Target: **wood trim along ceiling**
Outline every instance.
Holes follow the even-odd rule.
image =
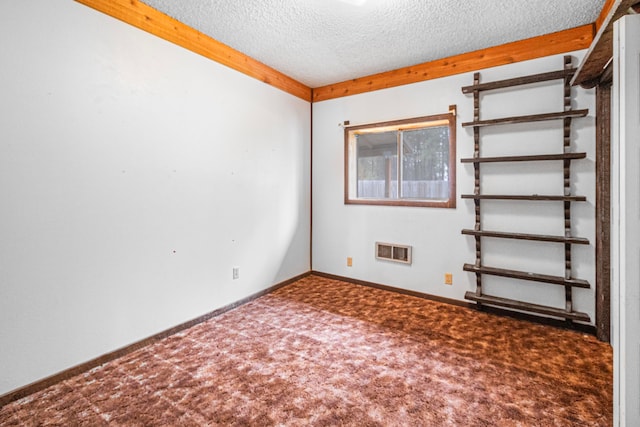
[[[315,102],[413,83],[517,62],[577,50],[588,48],[593,40],[594,24],[588,24],[580,27],[509,43],[489,48],[437,60],[370,76],[364,77],[313,89],[313,101]]]
[[[75,0],[78,2],[182,47],[284,91],[307,101],[311,101],[311,88],[260,62],[176,20],[137,0]]]
[[[571,82],[572,85],[579,85],[585,88],[593,88],[599,83],[600,77],[604,72],[607,65],[613,56],[613,23],[621,17],[627,14],[632,6],[637,7],[640,2],[639,0],[608,0],[596,22],[596,26],[600,23],[599,28],[593,42],[589,48]]]
[[[78,2],[166,40],[282,90],[309,102],[316,102],[408,84],[521,61],[588,48],[593,40],[594,24],[589,24],[579,27],[433,61],[313,89],[258,61],[168,16],[137,0],[74,0]],[[611,7],[610,3],[617,0],[607,0],[605,7]],[[602,13],[598,19],[603,22]]]

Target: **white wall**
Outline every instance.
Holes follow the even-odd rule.
[[[309,174],[310,104],[69,0],[5,0],[0,5],[0,146],[0,394],[7,392],[196,317],[309,270]],[[240,267],[240,280],[230,280],[233,266]]]
[[[473,84],[473,72],[460,75],[317,103],[313,107],[313,269],[319,271],[460,300],[468,290],[475,290],[475,274],[462,271],[463,264],[475,262],[475,243],[473,237],[461,235],[461,229],[474,227],[474,205],[472,200],[462,200],[459,195],[473,192],[473,165],[460,163],[458,159],[473,156],[473,132],[471,128],[462,128],[460,123],[473,121],[473,97],[462,94],[461,87]],[[348,119],[352,125],[444,113],[450,104],[458,105],[457,152],[457,209],[347,205],[343,203],[344,146],[343,129],[337,125]],[[573,246],[573,276],[591,281],[592,289],[574,291],[574,309],[588,313],[594,321],[595,253],[595,200],[594,171],[595,123],[594,92],[573,88],[573,108],[590,108],[589,117],[574,120],[572,142],[575,151],[586,151],[589,158],[572,163],[573,193],[587,196],[588,203],[573,203],[572,210],[574,234],[590,239],[590,246]],[[486,164],[481,165],[483,193],[512,194],[563,194],[562,162]],[[559,202],[521,202],[490,201],[482,203],[484,229],[563,235],[563,204]],[[564,276],[564,244],[489,239],[483,240],[484,265]],[[562,120],[533,125],[533,131],[525,125],[509,125],[482,129],[482,152],[484,156],[553,153],[562,153]],[[535,86],[487,93],[481,99],[481,119],[558,111],[563,109],[562,82],[556,81]],[[484,289],[491,294],[564,308],[564,287],[528,282],[513,284],[513,280],[483,276]],[[480,71],[481,81],[485,82],[542,72],[563,69],[563,54]],[[374,241],[413,245],[413,264],[410,266],[375,260]],[[443,285],[445,272],[453,272],[454,286]],[[576,66],[585,52],[581,51],[572,53]],[[353,257],[353,267],[346,267],[346,257]]]

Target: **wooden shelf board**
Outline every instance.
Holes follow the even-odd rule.
[[[590,318],[588,314],[580,312],[569,312],[563,309],[530,303],[504,298],[488,295],[477,296],[474,292],[468,291],[465,295],[465,299],[471,300],[483,304],[493,305],[503,307],[542,314],[580,321],[589,322]]]
[[[577,152],[575,153],[554,154],[536,155],[514,156],[482,157],[462,158],[460,163],[480,163],[503,162],[539,161],[562,160],[569,160],[586,158],[586,152]]]
[[[544,195],[489,195],[485,194],[481,195],[469,194],[464,194],[460,197],[464,199],[487,200],[507,200],[530,201],[568,201],[579,202],[586,201],[586,196],[566,196]]]
[[[577,71],[576,67],[571,69],[555,71],[502,80],[482,83],[462,87],[462,92],[466,94],[472,93],[475,91],[486,91],[510,87],[541,82],[566,78],[571,76]]]
[[[521,240],[525,240],[549,242],[579,244],[589,244],[589,239],[578,237],[569,237],[553,235],[545,235],[507,232],[503,232],[484,230],[463,229],[461,234],[487,237],[504,238]]]
[[[482,120],[462,123],[462,127],[480,127],[496,125],[513,124],[562,119],[567,118],[585,117],[588,113],[588,109],[581,109],[579,110],[573,110],[549,113],[535,114],[531,115],[507,117],[487,120]]]
[[[476,266],[472,264],[464,264],[463,270],[466,271],[491,275],[518,279],[567,286],[582,288],[590,288],[589,282],[585,280],[572,278],[568,279],[561,276],[556,276],[518,271],[485,266]]]

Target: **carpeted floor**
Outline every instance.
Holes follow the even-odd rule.
[[[0,409],[0,425],[173,426],[231,425],[244,426],[338,426],[607,426],[612,424],[612,356],[610,346],[589,335],[548,327],[310,275],[297,282],[173,336],[11,404]]]

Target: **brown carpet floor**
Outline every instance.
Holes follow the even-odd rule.
[[[535,324],[315,276],[308,277],[166,339],[3,407],[0,411],[0,425],[121,426],[202,426],[206,425],[285,426],[605,426],[612,425],[612,356],[610,346],[589,335]]]

